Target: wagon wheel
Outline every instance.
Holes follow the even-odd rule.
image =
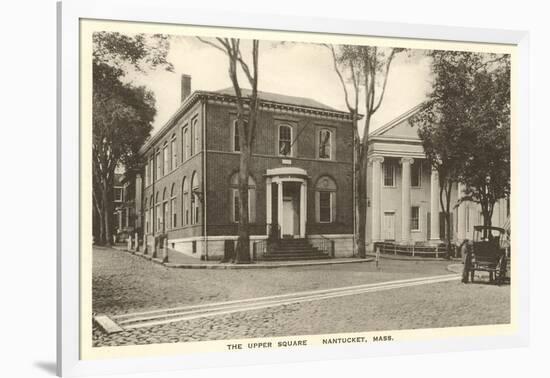
[[[498,283],[501,284],[505,280],[507,269],[507,260],[505,255],[502,255],[499,260],[499,262],[497,266],[498,272]]]
[[[462,275],[462,282],[464,283],[468,283],[469,278],[469,274],[471,262],[471,254],[468,252],[465,257],[464,262],[463,272]]]

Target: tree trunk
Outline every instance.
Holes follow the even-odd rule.
[[[452,236],[450,207],[452,188],[453,182],[445,179],[440,183],[440,203],[444,214],[445,226],[445,243],[447,258],[450,257]]]
[[[102,194],[103,209],[104,231],[104,244],[109,246],[113,244],[112,235],[111,223],[112,209],[112,204],[109,197],[109,184],[103,179]]]
[[[247,143],[240,143],[241,149],[240,157],[239,176],[238,190],[239,194],[239,212],[238,237],[234,262],[238,264],[241,263],[250,263],[250,248],[249,211],[248,200],[249,202],[248,187],[249,170],[250,160],[250,149]]]
[[[356,172],[357,200],[358,218],[358,235],[357,239],[358,247],[358,253],[359,257],[364,258],[366,257],[366,230],[367,208],[367,186],[366,181],[367,177],[367,154],[364,150],[359,154],[358,165]]]

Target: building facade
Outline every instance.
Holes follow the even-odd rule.
[[[336,110],[310,99],[260,92],[261,103],[256,135],[253,146],[249,183],[249,200],[251,243],[267,238],[275,227],[283,238],[302,239],[330,238],[335,244],[336,256],[352,256],[353,250],[353,126],[348,113]],[[190,93],[190,77],[182,76],[182,104],[174,115],[144,146],[140,152],[145,167],[136,179],[136,204],[141,204],[139,211],[142,221],[143,237],[148,248],[153,248],[155,236],[166,234],[169,248],[187,255],[205,259],[220,259],[224,253],[224,242],[237,239],[239,194],[237,190],[239,159],[239,137],[236,125],[236,106],[232,88],[215,92],[197,91]]]
[[[349,113],[336,110],[310,99],[260,92],[261,102],[256,135],[253,145],[249,183],[249,214],[252,251],[254,242],[267,239],[274,230],[284,239],[331,240],[335,257],[354,256],[354,181],[353,126]],[[191,93],[191,77],[184,75],[182,79],[182,104],[171,119],[139,151],[145,168],[135,176],[135,230],[139,231],[148,250],[154,249],[155,237],[166,234],[169,249],[198,258],[213,260],[223,258],[226,241],[237,240],[239,195],[238,191],[239,137],[236,125],[236,103],[232,88],[215,92],[199,91]],[[375,242],[392,242],[409,245],[437,245],[445,239],[444,217],[440,207],[438,175],[427,162],[417,131],[408,121],[420,108],[416,107],[371,133],[369,141],[369,164],[367,172],[367,248],[372,251]],[[458,184],[452,191],[451,239],[459,242],[473,237],[473,226],[484,223],[479,205],[466,202],[456,206],[462,188]],[[508,202],[502,199],[495,206],[492,222],[494,226],[504,226],[509,216]]]
[[[420,110],[419,105],[370,134],[369,165],[367,174],[368,196],[367,237],[371,250],[373,242],[388,241],[403,244],[438,244],[445,238],[444,220],[439,199],[439,180],[437,172],[433,170],[427,161],[417,129],[409,123],[410,118]],[[462,187],[459,183],[452,190],[451,206],[452,210],[451,219],[452,239],[459,242],[473,237],[473,226],[483,224],[483,220],[480,205],[469,202],[463,202],[458,206],[457,200],[461,197]],[[505,225],[509,215],[508,200],[502,199],[495,204],[492,221],[493,226],[501,227]]]

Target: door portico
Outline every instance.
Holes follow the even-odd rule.
[[[266,233],[269,235],[271,225],[276,222],[282,236],[298,238],[305,238],[306,233],[307,211],[307,172],[301,168],[293,167],[280,167],[282,168],[268,169],[266,173],[266,220],[267,228]]]

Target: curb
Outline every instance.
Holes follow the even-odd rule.
[[[123,248],[117,248],[113,247],[112,249],[119,251],[128,253],[135,256],[140,257],[158,264],[169,268],[188,269],[218,269],[222,270],[237,269],[270,269],[288,267],[305,267],[312,266],[335,265],[365,263],[374,261],[374,258],[368,258],[362,259],[354,258],[350,260],[338,260],[334,261],[326,260],[307,262],[299,262],[277,263],[268,264],[264,263],[238,264],[216,263],[204,263],[178,264],[167,262],[162,262],[162,260],[157,258],[153,258],[149,255],[146,255],[142,253],[128,250]]]
[[[457,259],[451,258],[451,260],[444,258],[421,257],[408,257],[406,256],[379,254],[380,259],[394,260],[405,261],[424,261],[428,262],[433,261],[460,261],[460,259]],[[376,255],[372,253],[367,253],[367,256],[374,257],[376,257]]]
[[[302,267],[313,266],[336,265],[371,262],[375,260],[369,257],[369,259],[336,261],[303,262],[272,264],[259,263],[243,264],[224,264],[220,263],[216,264],[182,264],[164,263],[163,265],[171,268],[192,269],[220,269],[224,270],[235,269],[270,269],[286,267]]]

